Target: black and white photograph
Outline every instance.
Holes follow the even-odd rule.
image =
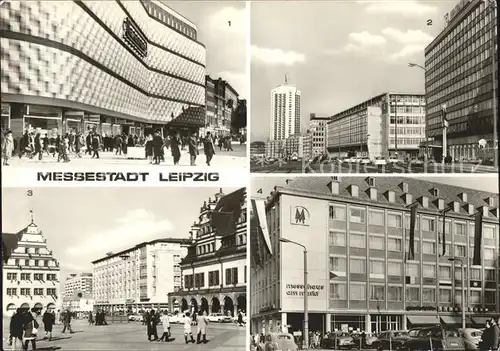
[[[355,350],[488,350],[498,348],[498,322],[500,317],[499,262],[499,210],[498,179],[496,175],[441,177],[428,175],[424,180],[410,177],[352,176],[311,176],[305,177],[251,177],[250,236],[250,262],[251,272],[249,313],[252,350],[350,349]]]
[[[498,58],[492,54],[495,49],[497,8],[494,0],[457,0],[447,1],[402,0],[398,1],[256,1],[251,3],[251,125],[250,140],[251,171],[265,173],[498,173],[498,104],[497,100],[498,72]]]
[[[248,79],[246,73],[247,29],[246,3],[241,1],[161,1],[155,0],[97,1],[12,1],[0,1],[1,77],[1,117],[3,169],[26,167],[38,169],[136,167],[149,165],[230,168],[246,168],[246,105]]]
[[[199,187],[154,189],[142,188],[102,188],[96,189],[76,188],[3,188],[2,195],[3,350],[196,350],[237,351],[246,349],[247,221],[246,188]]]

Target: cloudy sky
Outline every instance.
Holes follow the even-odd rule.
[[[61,283],[69,273],[83,271],[92,272],[91,261],[101,258],[108,252],[115,252],[132,247],[142,242],[162,238],[188,238],[191,224],[197,219],[201,204],[220,190],[218,188],[117,188],[41,188],[33,190],[33,196],[27,196],[28,189],[16,188],[2,188],[2,232],[15,233],[30,224],[30,210],[34,211],[34,221],[43,232],[49,248],[61,264]],[[228,193],[237,189],[223,188],[224,193]]]
[[[474,175],[474,178],[471,182],[471,177],[463,175],[459,176],[426,176],[425,180],[432,182],[440,183],[488,192],[498,193],[498,179],[497,175],[490,175],[485,174],[481,175]],[[268,196],[275,186],[285,186],[287,178],[293,180],[295,177],[286,177],[282,176],[276,177],[259,177],[255,176],[251,179],[250,188],[251,197],[263,198]],[[400,181],[400,177],[393,177],[399,181]],[[257,192],[262,189],[262,194]]]
[[[197,25],[198,29],[198,38],[207,48],[207,73],[214,78],[221,77],[229,82],[234,89],[240,94],[240,98],[248,98],[248,79],[246,73],[247,61],[246,57],[247,45],[246,5],[244,1],[162,1],[167,5]]]
[[[251,3],[251,130],[251,140],[268,140],[270,116],[270,90],[284,82],[284,75],[288,74],[288,83],[302,91],[301,114],[303,128],[307,125],[309,114],[313,112],[320,116],[332,115],[382,92],[392,91],[424,93],[424,75],[421,69],[407,67],[409,61],[424,65],[424,49],[444,27],[444,16],[460,1],[456,0],[414,1],[410,0],[388,1],[373,1],[267,1]]]

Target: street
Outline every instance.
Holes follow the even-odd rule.
[[[146,327],[139,322],[110,324],[106,326],[89,326],[86,320],[72,320],[72,327],[75,332],[74,334],[61,334],[63,325],[59,323],[54,326],[53,341],[37,340],[37,350],[170,350],[174,351],[197,350],[232,351],[246,350],[246,327],[239,327],[235,324],[209,324],[207,331],[208,344],[185,344],[183,333],[183,326],[179,324],[172,324],[171,331],[173,340],[168,342],[151,342],[147,341]],[[8,350],[9,319],[3,318],[3,350]],[[43,325],[39,327],[39,340],[44,336]],[[161,324],[158,328],[159,337],[161,337],[162,327]],[[193,332],[196,333],[196,327],[193,327]]]
[[[435,164],[420,165],[410,164],[404,164],[380,166],[344,163],[328,163],[316,164],[304,163],[295,161],[280,164],[277,162],[273,164],[263,166],[256,164],[251,164],[251,172],[260,173],[344,173],[348,174],[357,173],[431,173],[435,174],[442,173],[495,173],[494,167],[488,166],[465,164],[453,164],[449,165]]]
[[[48,168],[67,169],[75,168],[79,167],[87,169],[102,169],[106,167],[120,167],[132,171],[134,166],[139,166],[164,167],[173,166],[173,159],[170,150],[165,150],[165,161],[158,166],[150,165],[146,159],[128,159],[121,155],[117,155],[113,152],[100,152],[100,159],[93,159],[88,155],[84,155],[81,159],[72,154],[70,156],[70,162],[66,163],[57,161],[57,153],[55,157],[44,154],[42,160],[15,157],[9,161],[10,166],[5,168],[13,167],[34,168]],[[213,158],[211,164],[211,168],[221,169],[228,168],[236,168],[247,167],[246,150],[246,144],[233,144],[234,151],[220,151],[216,147],[216,153]],[[190,159],[187,150],[182,150],[179,166],[190,166]],[[196,162],[197,166],[206,166],[205,161],[205,156],[201,148]]]

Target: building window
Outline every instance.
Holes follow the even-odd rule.
[[[395,228],[401,228],[402,226],[402,216],[397,214],[388,214],[388,227]]]
[[[485,239],[494,239],[495,237],[495,229],[492,227],[484,226],[483,229],[483,235]]]
[[[361,208],[352,208],[351,206],[350,211],[350,222],[353,223],[365,223],[365,210]]]
[[[17,288],[7,288],[7,295],[10,296],[17,296]]]
[[[400,277],[401,276],[402,268],[402,264],[399,262],[393,262],[389,261],[387,265],[388,273],[389,276],[396,276]]]
[[[345,300],[346,298],[346,284],[344,283],[330,283],[330,299],[337,300]]]
[[[434,255],[436,254],[436,247],[435,243],[429,242],[423,242],[422,245],[422,252],[423,254]]]
[[[56,281],[56,274],[47,274],[47,281]]]
[[[385,300],[385,286],[371,285],[370,294],[370,299],[375,301],[384,300]]]
[[[238,270],[235,266],[234,268],[228,268],[225,270],[226,274],[226,278],[225,281],[226,285],[234,285],[238,283]]]
[[[39,254],[40,253],[40,249],[39,248],[35,248],[34,250],[35,254]]]
[[[389,286],[388,289],[388,301],[398,301],[398,302],[402,301],[402,287]]]
[[[31,289],[29,288],[21,288],[21,296],[30,296],[31,294]]]
[[[349,238],[350,242],[350,247],[359,248],[365,248],[366,246],[366,238],[364,235],[354,234],[350,234]]]
[[[344,207],[330,205],[329,210],[329,215],[330,219],[335,220],[341,221],[345,221],[346,219],[346,208]]]
[[[402,239],[394,238],[388,238],[387,241],[388,244],[387,245],[389,251],[394,251],[401,252],[402,248]]]
[[[494,260],[495,258],[494,249],[489,248],[485,248],[483,251],[484,255],[484,259],[487,260]]]
[[[44,260],[44,267],[48,267],[49,265],[49,261],[48,260]]]
[[[420,277],[420,271],[419,266],[418,264],[408,263],[407,262],[406,269],[406,276],[413,277]]]
[[[455,245],[455,256],[460,257],[465,257],[466,253],[466,246],[464,245]]]
[[[485,281],[496,281],[496,270],[494,269],[485,269],[484,273],[485,275]],[[472,276],[471,279],[473,279]]]
[[[384,239],[385,238],[381,237],[370,236],[370,243],[369,247],[370,249],[379,250],[385,250]]]
[[[433,265],[429,265],[425,264],[422,266],[423,270],[423,277],[426,278],[435,278],[435,266]]]
[[[361,259],[350,259],[350,273],[365,274],[366,274],[366,261]]]
[[[463,223],[455,223],[455,234],[458,235],[466,235],[466,225]]]
[[[47,296],[56,296],[56,289],[54,288],[47,288]]]
[[[184,278],[184,284],[186,289],[189,289],[194,287],[193,275],[191,274],[189,275],[185,275]]]
[[[370,260],[370,274],[383,275],[385,275],[385,266],[384,261]]]
[[[375,211],[369,211],[369,224],[373,225],[382,226],[384,225],[384,214],[383,212]]]
[[[37,296],[43,295],[43,288],[34,288],[34,295]]]
[[[484,304],[496,305],[496,299],[495,297],[496,293],[495,291],[488,291],[488,290],[484,292]]]
[[[39,260],[34,260],[34,266],[38,267],[39,265]]]
[[[17,273],[7,273],[7,280],[11,281],[13,280],[17,280]]]
[[[440,266],[439,270],[440,274],[440,278],[442,279],[451,280],[451,266]]]
[[[422,225],[422,231],[428,231],[432,232],[435,231],[435,223],[434,219],[424,218],[423,217],[421,221]]]
[[[409,302],[419,302],[420,300],[420,296],[419,298],[420,292],[420,288],[416,287],[407,287],[406,290],[406,301]]]
[[[345,233],[335,232],[330,232],[329,235],[329,245],[334,246],[340,246],[345,247],[346,245],[346,235]]]
[[[21,280],[26,280],[30,281],[31,279],[31,274],[29,273],[21,273]]]
[[[423,288],[423,302],[426,303],[432,302],[436,302],[436,289],[434,288]]]
[[[204,287],[205,283],[204,280],[205,274],[203,273],[198,273],[196,274],[195,275],[195,287],[200,288]]]
[[[351,284],[350,287],[350,298],[351,300],[362,301],[366,301],[366,287],[365,285],[355,284]]]
[[[331,271],[340,272],[346,272],[346,258],[342,257],[330,257],[330,269]]]
[[[469,303],[474,304],[481,304],[481,291],[473,290],[472,290],[470,292],[470,298]],[[461,294],[461,291],[460,292]]]
[[[37,281],[42,281],[43,279],[43,274],[39,273],[35,273],[34,276],[34,280]]]
[[[439,292],[439,302],[447,303],[451,303],[452,297],[451,290],[449,289],[440,289]]]

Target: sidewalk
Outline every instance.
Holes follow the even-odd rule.
[[[147,159],[128,159],[123,155],[117,155],[113,152],[100,152],[100,159],[93,159],[88,154],[79,159],[73,154],[70,155],[70,162],[66,163],[62,162],[57,162],[57,153],[55,157],[44,155],[42,160],[15,157],[9,162],[10,166],[4,167],[4,171],[8,171],[9,168],[35,168],[40,169],[54,168],[67,170],[73,168],[82,168],[92,170],[104,170],[118,167],[133,171],[134,166],[138,166],[142,168],[150,166],[157,168],[173,167],[173,158],[170,150],[166,150],[165,155],[165,161],[158,165],[151,165]],[[247,168],[246,149],[246,145],[237,145],[233,147],[234,151],[216,151],[209,168],[206,164],[206,158],[201,149],[196,161],[196,168],[208,168],[216,170],[223,169]],[[182,150],[179,167],[190,167],[190,157],[187,150]]]

